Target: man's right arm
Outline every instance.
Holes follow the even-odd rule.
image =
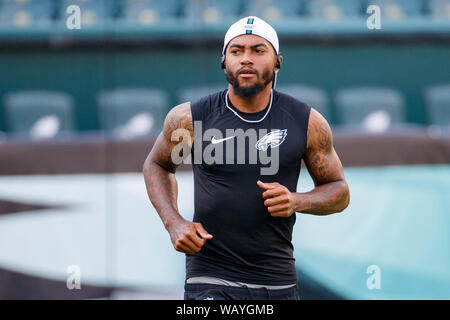
[[[180,215],[177,205],[177,199],[178,189],[175,174],[177,168],[180,164],[178,160],[174,162],[174,155],[178,158],[186,158],[190,153],[182,154],[185,148],[176,149],[177,153],[173,155],[174,148],[182,141],[189,141],[189,149],[192,145],[194,135],[190,103],[184,103],[173,108],[167,115],[164,124],[163,130],[156,140],[143,166],[143,172],[148,195],[169,234],[175,249],[178,251],[190,254],[194,254],[199,251],[207,240],[213,238],[206,231],[200,223],[194,223],[186,220]],[[173,134],[176,130],[184,136],[179,136],[179,140],[172,141]]]

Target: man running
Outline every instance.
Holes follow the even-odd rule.
[[[279,52],[279,44],[276,32],[268,23],[256,17],[247,17],[233,24],[225,34],[222,64],[229,85],[226,90],[209,95],[195,102],[187,102],[172,108],[166,117],[163,129],[142,167],[149,197],[167,229],[175,250],[186,254],[185,299],[298,299],[297,278],[293,255],[292,234],[297,212],[318,215],[325,215],[343,211],[348,206],[350,197],[341,162],[333,147],[332,132],[326,120],[313,108],[287,95],[273,89],[283,59]],[[177,205],[177,182],[174,175],[180,162],[174,160],[174,153],[185,158],[191,154],[193,160],[195,209],[193,222],[185,220],[179,213]],[[305,193],[296,193],[302,158],[315,184],[315,189]],[[190,151],[175,150],[182,137],[174,139],[173,135],[178,129],[187,132]],[[262,169],[268,162],[262,163],[263,155],[276,162],[275,171],[264,175]],[[209,153],[220,161],[197,161],[194,156]],[[252,152],[257,152],[257,161],[249,161]],[[240,146],[245,145],[245,153],[239,156]],[[209,152],[216,147],[223,147],[222,151]],[[253,131],[257,141],[250,141]],[[213,134],[204,136],[209,129]],[[244,133],[244,138],[240,137],[238,133]]]

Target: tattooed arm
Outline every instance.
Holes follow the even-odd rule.
[[[342,211],[348,206],[350,197],[349,189],[344,176],[341,162],[333,146],[333,139],[331,130],[326,120],[320,113],[313,109],[311,110],[307,134],[308,138],[307,145],[307,150],[304,159],[305,164],[315,184],[315,188],[309,192],[301,194],[298,200],[296,211],[306,213],[320,215],[324,215]]]
[[[177,205],[177,199],[178,189],[175,174],[177,167],[182,163],[174,160],[187,157],[190,153],[183,154],[183,149],[179,147],[181,141],[188,141],[188,150],[192,145],[194,136],[190,103],[184,103],[173,108],[167,115],[164,124],[163,130],[157,138],[153,147],[143,165],[143,172],[148,195],[169,234],[175,250],[190,254],[194,254],[199,251],[206,241],[212,238],[206,231],[200,223],[194,223],[186,220],[180,215]],[[172,141],[172,136],[179,136],[179,140]]]
[[[256,182],[260,187],[266,190],[263,194],[264,202],[270,214],[274,217],[288,217],[295,212],[307,213],[317,215],[326,215],[342,211],[348,206],[350,197],[349,189],[344,176],[341,162],[333,147],[332,132],[325,118],[318,112],[311,108],[309,122],[307,132],[307,149],[304,157],[304,161],[309,172],[315,184],[315,188],[309,192],[303,193],[291,192],[285,187],[276,182],[270,183]]]

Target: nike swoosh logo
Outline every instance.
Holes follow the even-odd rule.
[[[211,140],[212,145],[213,144],[217,144],[230,139],[234,138],[236,136],[231,136],[226,138],[220,139],[216,139],[214,135]]]

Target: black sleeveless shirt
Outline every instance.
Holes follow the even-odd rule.
[[[259,120],[267,113],[269,105],[265,109],[255,113],[244,113],[236,109],[228,98],[228,109],[225,103],[227,89],[191,103],[191,109],[194,126],[194,142],[191,151],[191,159],[193,164],[195,209],[193,221],[200,222],[213,237],[194,255],[186,254],[186,278],[201,276],[221,278],[226,280],[257,284],[280,285],[296,283],[297,279],[293,255],[292,234],[296,216],[295,212],[288,218],[272,217],[264,204],[262,194],[265,190],[257,186],[257,181],[268,182],[278,182],[286,187],[292,192],[296,192],[302,158],[306,150],[308,121],[310,112],[310,107],[292,97],[274,90],[271,109],[262,122],[249,123],[242,120],[229,109],[231,108],[246,120]],[[245,141],[244,154],[238,150],[239,141]],[[247,133],[241,140],[239,133]],[[262,167],[268,170],[263,174]]]

